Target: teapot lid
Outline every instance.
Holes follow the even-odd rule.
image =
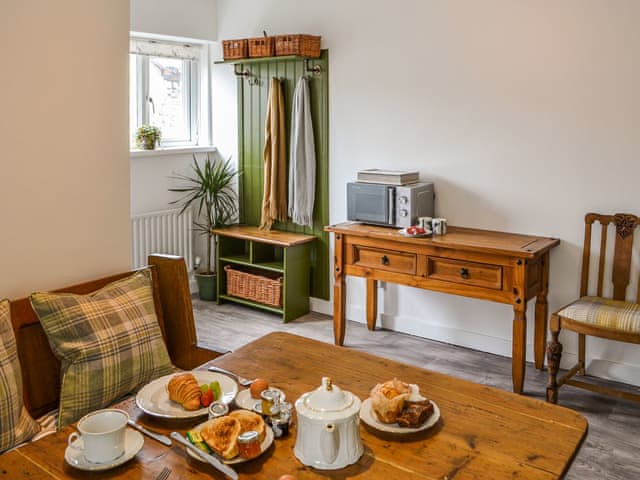
[[[304,402],[306,407],[312,410],[324,412],[344,410],[353,404],[353,397],[349,392],[345,392],[337,386],[332,384],[330,377],[323,377],[321,386],[308,395]]]

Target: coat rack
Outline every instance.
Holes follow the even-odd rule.
[[[240,70],[238,65],[242,62],[238,60],[238,63],[234,63],[234,74],[238,77],[246,78],[249,85],[258,85],[260,82],[259,78],[247,68]],[[314,60],[306,57],[304,61],[305,72],[314,76],[320,76],[323,72],[322,66],[318,64],[313,65],[310,63]],[[281,60],[277,57],[265,57],[262,61],[276,61]],[[252,63],[261,59],[251,59]]]

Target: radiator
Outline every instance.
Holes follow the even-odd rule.
[[[139,268],[147,264],[147,258],[150,253],[155,253],[177,255],[184,257],[188,269],[191,270],[193,265],[193,246],[192,213],[189,209],[179,216],[180,209],[145,213],[132,216],[132,256],[133,268]]]

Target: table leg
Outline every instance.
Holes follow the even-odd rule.
[[[345,316],[346,290],[345,279],[343,273],[343,236],[340,234],[335,234],[334,249],[334,327],[334,344],[343,346],[345,334]]]
[[[374,279],[366,279],[366,311],[368,330],[374,331],[376,326],[377,312],[377,281]]]
[[[526,349],[526,315],[525,311],[514,308],[513,332],[512,347],[512,372],[513,392],[521,394],[523,390],[525,371]]]
[[[527,270],[526,261],[522,259],[517,259],[514,271],[514,292],[515,296],[513,305],[514,311],[514,315],[512,331],[512,373],[513,391],[518,394],[522,393],[525,373],[526,351],[526,273]]]
[[[541,371],[544,367],[544,362],[547,331],[548,307],[547,297],[548,293],[549,271],[549,251],[543,255],[541,262],[541,288],[539,293],[536,298],[535,309],[534,347],[535,367]]]

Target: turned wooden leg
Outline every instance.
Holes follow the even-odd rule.
[[[548,344],[547,349],[548,377],[548,382],[546,392],[546,398],[548,402],[557,403],[558,390],[557,377],[563,348],[558,339],[560,331],[559,319],[556,315],[552,315],[551,324],[550,328],[551,332],[551,339]]]
[[[547,332],[548,304],[547,300],[549,275],[549,253],[547,252],[541,260],[540,269],[541,289],[536,298],[535,309],[534,347],[534,351],[535,367],[541,371],[544,367],[544,357]]]
[[[375,330],[377,317],[377,281],[373,279],[366,279],[366,313],[368,329],[372,331]]]
[[[343,240],[342,235],[336,233],[335,237],[334,248],[335,251],[334,264],[334,343],[341,346],[344,342],[345,332],[345,312],[346,296],[345,279],[343,273]]]
[[[517,308],[514,312],[512,347],[512,370],[513,392],[521,394],[523,390],[525,371],[526,349],[526,315],[524,310]]]

